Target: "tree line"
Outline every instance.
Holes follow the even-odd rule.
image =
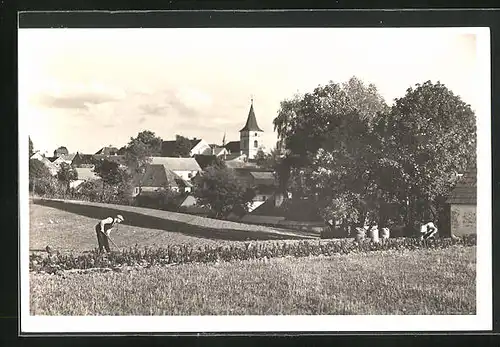
[[[427,82],[408,88],[404,97],[395,99],[393,106],[388,105],[373,84],[367,85],[354,76],[347,83],[331,83],[315,88],[313,92],[295,96],[282,102],[274,124],[282,154],[276,167],[281,189],[301,198],[315,199],[322,217],[357,225],[363,225],[369,220],[382,224],[403,224],[411,227],[418,222],[427,219],[439,220],[445,206],[446,199],[461,173],[476,165],[476,128],[475,115],[470,106],[441,83]]]

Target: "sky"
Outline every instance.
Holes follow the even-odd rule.
[[[257,122],[264,131],[264,145],[270,150],[277,140],[272,121],[276,117],[281,101],[299,93],[311,92],[316,86],[326,84],[330,81],[341,83],[355,75],[366,83],[374,83],[389,105],[417,83],[441,81],[475,110],[485,86],[480,86],[479,71],[480,62],[477,56],[477,37],[472,32],[441,29],[407,29],[263,28],[235,29],[231,28],[195,29],[19,29],[18,40],[19,96],[19,115],[22,127],[26,127],[36,149],[51,154],[58,146],[66,146],[71,153],[94,153],[106,145],[121,147],[141,131],[150,130],[165,140],[174,140],[176,134],[220,144],[225,132],[227,141],[239,140],[239,131],[245,124],[253,94]]]

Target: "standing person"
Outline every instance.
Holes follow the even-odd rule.
[[[124,221],[123,215],[117,215],[115,218],[109,217],[100,221],[95,227],[98,243],[99,248],[99,252],[101,252],[105,249],[108,253],[110,250],[108,239],[110,233],[114,226]]]

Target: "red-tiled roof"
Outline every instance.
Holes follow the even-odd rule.
[[[472,169],[468,171],[460,178],[455,187],[452,191],[446,203],[455,204],[477,204],[477,169]]]

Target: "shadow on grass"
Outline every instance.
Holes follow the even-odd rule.
[[[208,227],[203,227],[182,222],[169,220],[137,213],[126,211],[126,219],[123,224],[126,225],[144,228],[155,229],[178,233],[190,236],[208,239],[213,239],[233,241],[260,240],[291,240],[304,239],[304,237],[288,235],[283,235],[257,231],[246,231],[230,229],[226,229],[222,230]],[[86,205],[82,205],[50,200],[36,199],[32,203],[39,205],[45,206],[88,217],[100,220],[123,212],[116,208]]]

